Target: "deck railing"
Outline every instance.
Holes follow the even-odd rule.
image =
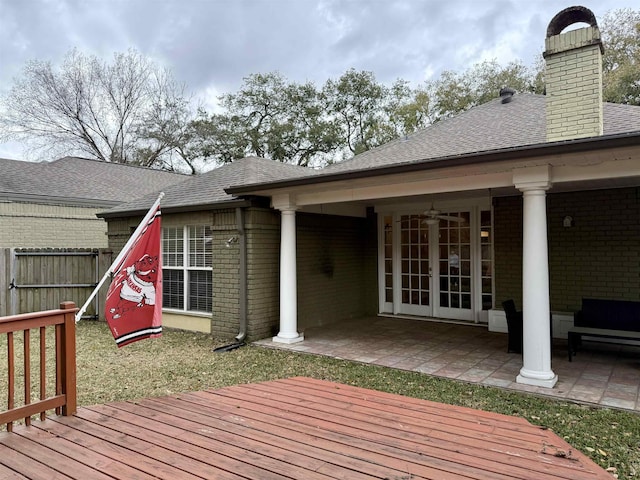
[[[0,414],[0,425],[6,424],[6,431],[13,431],[13,422],[24,419],[25,424],[30,425],[31,416],[39,414],[41,421],[45,419],[47,410],[54,410],[59,415],[73,415],[77,409],[76,388],[75,314],[78,310],[74,302],[62,302],[59,309],[4,317],[0,317],[0,334],[6,334],[7,354],[8,409]],[[32,402],[31,343],[31,330],[39,331],[39,370],[39,400]],[[55,393],[47,393],[47,327],[53,327],[55,331]],[[24,388],[24,400],[20,402],[20,406],[16,406],[16,359],[15,344],[17,332],[22,332],[23,353],[22,378],[19,382]],[[38,363],[36,358],[33,363]]]

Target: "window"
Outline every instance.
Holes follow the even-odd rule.
[[[212,312],[212,250],[211,245],[212,237],[211,228],[207,226],[186,226],[182,227],[164,227],[162,233],[163,277],[163,308],[197,312]]]

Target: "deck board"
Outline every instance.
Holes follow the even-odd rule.
[[[80,408],[74,417],[50,417],[43,422],[33,421],[31,427],[17,426],[12,433],[0,433],[0,478],[15,479],[172,479],[278,480],[291,479],[318,480],[345,479],[502,479],[563,480],[611,479],[609,474],[552,432],[529,424],[525,419],[448,405],[308,378],[293,378],[205,391]]]

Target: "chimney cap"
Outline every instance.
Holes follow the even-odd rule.
[[[508,87],[502,87],[499,92],[499,94],[502,100],[501,101],[503,104],[511,102],[513,98],[513,95],[517,92],[513,89]]]
[[[587,23],[592,27],[598,28],[595,16],[592,11],[585,7],[579,6],[573,6],[565,9],[556,14],[549,24],[547,30],[547,38],[559,34],[567,27],[575,23]]]

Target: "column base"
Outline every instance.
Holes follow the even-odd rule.
[[[536,372],[523,372],[521,369],[521,373],[516,377],[516,383],[524,384],[527,385],[538,386],[546,388],[553,388],[558,380],[558,376],[549,371],[550,375],[546,375],[536,374]]]
[[[298,334],[298,336],[290,338],[286,337],[283,337],[279,335],[272,338],[272,341],[276,343],[290,344],[302,342],[304,339],[304,335],[302,334]]]

